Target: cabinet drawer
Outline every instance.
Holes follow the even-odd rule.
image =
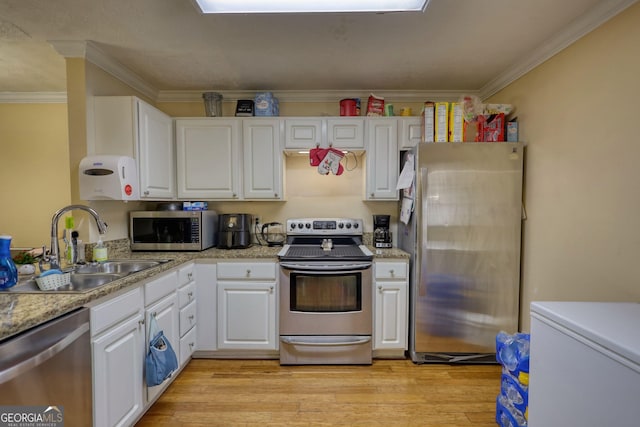
[[[408,275],[408,264],[403,262],[375,262],[375,279],[406,279]]]
[[[180,337],[184,336],[186,332],[190,330],[196,323],[196,304],[194,300],[193,302],[188,305],[180,310],[180,323],[179,327],[180,331]]]
[[[90,313],[90,321],[91,335],[94,336],[123,321],[130,317],[142,312],[144,304],[141,288],[137,288],[131,291],[107,301],[95,307],[91,308]]]
[[[251,280],[276,279],[276,263],[245,263],[239,262],[237,263],[218,263],[217,274],[218,279],[238,279]]]
[[[196,331],[196,327],[194,327],[185,335],[180,339],[179,361],[179,365],[182,366],[187,362],[188,362],[191,356],[196,349],[197,339]]]
[[[183,267],[178,270],[178,286],[182,286],[186,284],[195,280],[194,265],[195,264],[191,263]]]
[[[174,271],[156,279],[150,282],[145,285],[144,295],[145,305],[146,306],[157,301],[173,292],[175,292],[177,288],[177,272]]]
[[[194,281],[178,289],[179,303],[179,307],[182,308],[191,302],[195,300],[196,294],[196,285]]]

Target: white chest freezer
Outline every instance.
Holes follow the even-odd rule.
[[[582,427],[599,427],[611,425],[618,427],[636,427],[640,425],[638,406],[640,399],[640,304],[631,303],[565,302],[532,302],[531,308],[530,376],[529,395],[529,427],[577,426]]]

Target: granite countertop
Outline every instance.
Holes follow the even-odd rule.
[[[138,252],[120,251],[109,258],[114,259],[161,259],[170,261],[149,269],[145,270],[123,277],[97,289],[86,292],[74,294],[50,293],[12,293],[0,291],[0,340],[4,339],[76,309],[98,299],[126,288],[132,288],[141,281],[190,261],[206,259],[218,260],[231,259],[268,259],[277,260],[277,255],[281,248],[255,245],[245,249],[221,249],[213,248],[199,252]],[[369,246],[369,250],[374,254],[374,259],[389,258],[408,258],[409,254],[396,248],[386,249],[379,249]]]

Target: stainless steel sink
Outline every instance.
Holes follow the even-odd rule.
[[[15,286],[5,290],[6,292],[15,293],[73,293],[86,292],[97,288],[112,282],[127,275],[125,274],[102,273],[76,274],[72,273],[70,277],[70,284],[48,291],[44,291],[39,288],[34,278],[19,281]]]
[[[34,277],[25,278],[21,278],[16,285],[1,292],[20,293],[79,293],[91,291],[128,275],[160,265],[170,260],[114,260],[101,263],[92,263],[76,267],[71,273],[70,278],[71,283],[49,291],[44,291],[39,288]]]
[[[77,274],[98,273],[111,273],[128,274],[140,271],[157,266],[168,261],[166,260],[114,260],[101,263],[91,263],[77,267],[74,272]]]

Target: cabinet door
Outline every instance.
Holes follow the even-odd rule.
[[[95,427],[110,426],[131,426],[143,409],[142,391],[143,387],[143,355],[144,329],[142,323],[143,317],[141,313],[118,326],[112,329],[93,341],[92,345],[93,349],[94,401],[94,423]]]
[[[280,126],[280,119],[255,119],[243,121],[243,143],[244,199],[274,199],[278,200],[283,198],[282,172],[282,150]]]
[[[137,156],[139,168],[138,172],[141,190],[141,198],[158,199],[171,199],[176,197],[175,170],[175,158],[173,136],[173,123],[172,118],[153,107],[137,99],[138,127],[138,149]]]
[[[197,330],[196,342],[198,351],[213,351],[217,350],[217,291],[216,278],[217,268],[216,264],[195,264],[197,278],[196,285],[196,292],[197,296],[196,301]]]
[[[180,355],[179,316],[178,297],[175,292],[145,309],[145,315],[146,329],[145,354],[148,347],[150,338],[149,333],[149,326],[151,323],[151,316],[155,316],[159,329],[162,330],[172,347],[177,357]],[[162,391],[173,378],[169,378],[163,383],[157,386],[151,387],[147,387],[147,402],[153,401]]]
[[[416,146],[421,140],[421,117],[409,117],[407,118],[399,118],[400,129],[399,142],[399,150],[408,150]]]
[[[335,118],[327,120],[327,144],[339,149],[356,149],[360,150],[364,149],[364,118]]]
[[[276,282],[240,282],[218,281],[218,349],[248,350],[277,350],[276,303]]]
[[[207,118],[205,119],[180,119],[176,121],[177,177],[179,198],[236,199],[240,197],[240,129],[241,119],[227,119]]]
[[[366,180],[365,200],[398,200],[398,192],[396,188],[398,173],[398,150],[397,141],[398,127],[396,119],[376,118],[369,118],[367,127]]]
[[[322,119],[306,118],[288,118],[284,120],[284,131],[285,135],[284,140],[284,148],[289,149],[296,149],[309,150],[323,144]]]
[[[406,282],[376,281],[374,302],[375,306],[374,343],[374,350],[383,349],[407,349],[407,341],[408,337],[407,324],[407,308],[408,286]]]
[[[197,344],[197,326],[195,326],[181,338],[180,342],[180,346],[179,365],[183,366],[190,360],[192,355],[196,348]]]

